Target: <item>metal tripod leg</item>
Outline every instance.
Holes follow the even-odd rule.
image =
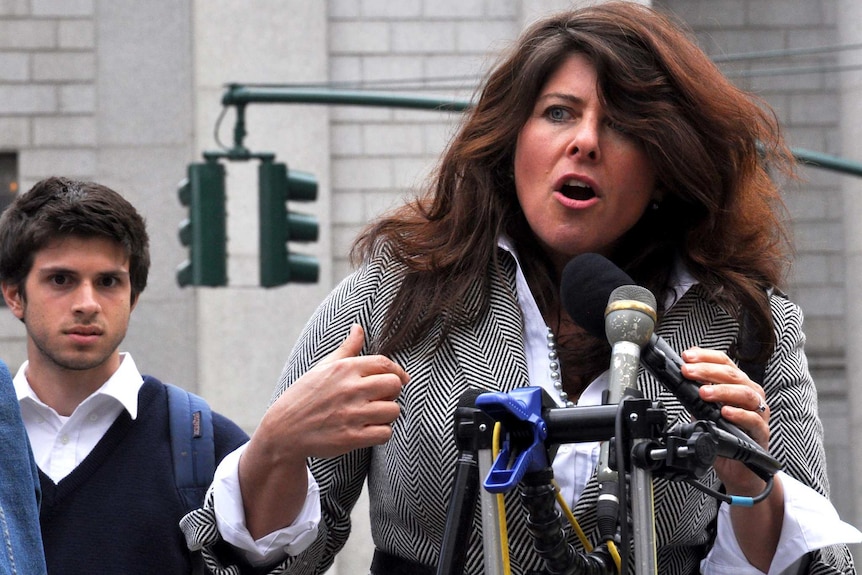
[[[484,557],[485,575],[503,575],[504,571],[503,560],[503,545],[500,530],[500,517],[497,502],[497,495],[480,488],[480,495],[484,550]],[[491,449],[479,449],[478,456],[480,478],[486,478],[491,470],[493,463]]]

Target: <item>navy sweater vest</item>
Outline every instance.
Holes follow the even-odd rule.
[[[189,574],[191,567],[190,554],[177,524],[186,512],[174,483],[169,436],[166,389],[157,379],[147,376],[138,396],[138,418],[133,421],[125,410],[83,462],[57,484],[40,471],[42,492],[41,525],[49,575],[133,574],[148,575]],[[216,462],[247,440],[247,435],[227,418],[213,413]]]

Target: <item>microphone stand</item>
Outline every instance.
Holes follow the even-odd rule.
[[[455,440],[459,453],[452,493],[436,575],[459,575],[463,573],[477,499],[479,495],[480,479],[488,473],[492,465],[492,446],[495,421],[481,410],[474,407],[459,406],[455,412]],[[482,521],[484,536],[486,573],[490,575],[502,574],[502,543],[498,528],[499,522],[496,503],[491,495],[481,489]]]
[[[497,503],[497,495],[481,488],[480,493],[484,557],[485,575],[503,575],[505,571],[503,561],[503,543],[500,531],[500,515]],[[493,466],[493,457],[490,442],[487,447],[479,450],[478,458],[481,477],[487,477]],[[492,421],[490,428],[492,436],[494,425]]]
[[[521,500],[527,514],[527,526],[534,538],[534,549],[546,563],[546,572],[555,575],[617,575],[617,570],[606,548],[601,546],[586,554],[577,552],[564,540],[560,514],[555,505],[550,480],[554,475],[548,455],[558,444],[613,440],[613,466],[623,474],[619,483],[621,491],[620,501],[624,501],[625,471],[629,472],[635,492],[632,513],[637,513],[634,542],[638,575],[657,574],[656,543],[652,483],[654,475],[673,481],[693,482],[709,470],[717,456],[730,457],[761,468],[770,477],[763,493],[747,502],[737,504],[751,505],[763,500],[771,488],[771,475],[780,469],[772,467],[751,442],[740,442],[712,421],[697,421],[667,429],[667,411],[661,403],[644,397],[642,392],[629,387],[620,404],[566,408],[547,408],[554,403],[541,387],[526,387],[507,392],[490,392],[479,395],[474,404],[491,418],[477,424],[489,446],[495,422],[500,422],[507,436],[502,448],[489,473],[482,472],[484,491],[490,494],[505,493],[520,485],[522,489]],[[490,495],[483,509],[486,575],[501,573],[502,548],[498,528],[497,507]],[[472,519],[461,513],[461,524],[447,520],[447,540],[466,546],[468,537],[462,535],[448,536],[455,528],[461,534],[470,533],[471,526],[463,527],[463,521]],[[453,554],[441,552],[440,573],[463,573],[463,564],[452,569]],[[620,525],[622,549],[628,549],[626,505],[620,505]],[[706,489],[712,496],[732,504],[735,497]],[[454,493],[449,507],[464,507],[457,499],[464,493]],[[479,449],[479,460],[486,456],[487,449]],[[628,567],[624,561],[621,572]]]
[[[652,471],[646,467],[638,465],[625,465],[628,461],[618,461],[620,469],[630,467],[631,505],[636,572],[639,575],[651,575],[658,574],[656,548],[654,496]],[[630,449],[625,449],[623,453],[617,452],[618,456],[628,454],[637,449],[639,445],[649,442],[657,430],[656,424],[664,421],[664,417],[656,417],[643,410],[648,409],[648,403],[632,401],[628,398],[643,397],[641,393],[631,389],[624,400],[619,414],[627,420],[627,428],[632,439]],[[617,441],[621,441],[625,434],[623,423],[618,416],[617,423]],[[622,573],[628,566],[621,566]],[[627,545],[625,537],[622,545]]]
[[[612,290],[605,312],[605,330],[607,338],[612,347],[609,389],[609,403],[619,403],[631,396],[643,396],[636,389],[641,350],[650,341],[656,321],[655,298],[651,292],[639,286],[627,285]],[[636,572],[641,575],[652,575],[657,573],[653,487],[651,472],[647,469],[633,466],[630,473],[633,492],[632,507],[635,553],[638,568]],[[626,500],[622,496],[625,488],[607,467],[607,454],[604,443],[599,466],[600,480],[603,470],[608,481],[617,483],[619,505],[626,505]],[[640,421],[637,413],[630,413],[628,424],[637,428]],[[639,433],[633,438],[632,447],[643,441],[644,433]],[[622,438],[623,426],[617,421],[617,442]],[[625,534],[625,525],[620,520],[620,530]],[[620,472],[627,467],[618,463],[617,468]],[[627,537],[622,542],[627,552]],[[627,569],[624,564],[620,571]]]
[[[581,411],[577,408],[547,409],[553,402],[541,387],[516,388],[509,393],[493,392],[480,395],[476,400],[476,405],[501,424],[507,433],[507,439],[483,483],[486,492],[493,494],[505,493],[521,484],[521,499],[527,513],[527,528],[534,537],[534,550],[543,558],[549,575],[610,575],[615,572],[610,555],[606,549],[600,548],[589,554],[578,554],[565,538],[560,512],[556,508],[554,493],[551,481],[553,473],[546,444],[550,431],[544,416],[559,423],[565,421],[578,431],[572,435],[565,431],[556,438],[567,436],[574,440],[595,441],[608,438],[603,432],[611,433],[611,425],[599,425],[594,428],[583,425],[604,417],[614,421],[616,406],[605,406],[584,411],[584,419],[578,424],[577,419]],[[551,412],[556,412],[560,417],[550,417]]]
[[[634,538],[637,573],[657,573],[656,542],[654,524],[654,496],[651,471],[637,467],[632,472],[632,512],[634,527]]]

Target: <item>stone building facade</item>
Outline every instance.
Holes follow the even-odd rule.
[[[179,289],[174,269],[187,256],[177,237],[177,225],[186,214],[176,195],[188,163],[201,160],[202,152],[231,142],[234,117],[230,108],[219,122],[226,83],[299,84],[405,92],[468,100],[485,70],[526,24],[541,14],[573,4],[562,0],[185,0],[0,0],[0,208],[16,190],[52,174],[98,180],[125,193],[147,217],[152,235],[153,267],[149,286],[135,312],[126,343],[142,370],[204,394],[220,410],[252,431],[263,412],[282,365],[305,320],[333,285],[350,270],[346,257],[352,239],[365,223],[421,186],[458,122],[459,114],[352,106],[254,105],[248,108],[246,145],[254,151],[270,151],[293,168],[315,173],[320,185],[318,202],[300,208],[313,211],[320,221],[321,241],[299,249],[321,260],[321,282],[264,289],[257,286],[257,187],[254,161],[228,164],[229,288]],[[758,92],[775,108],[792,146],[862,162],[860,145],[862,9],[855,0],[655,0],[654,4],[672,10],[691,26],[702,46],[739,85]],[[830,170],[804,168],[804,180],[785,189],[797,254],[786,292],[805,309],[808,357],[820,394],[820,408],[826,427],[833,498],[844,519],[862,525],[862,447],[852,441],[862,427],[862,393],[856,377],[862,361],[862,308],[851,296],[860,277],[862,178]],[[25,356],[23,327],[9,314],[0,314],[0,355],[14,371]],[[368,542],[359,511],[357,533],[333,570],[347,572],[367,559]]]

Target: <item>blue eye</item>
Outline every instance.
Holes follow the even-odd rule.
[[[558,122],[564,121],[568,119],[570,115],[564,108],[556,106],[552,106],[546,110],[545,115],[548,118],[553,121]]]

